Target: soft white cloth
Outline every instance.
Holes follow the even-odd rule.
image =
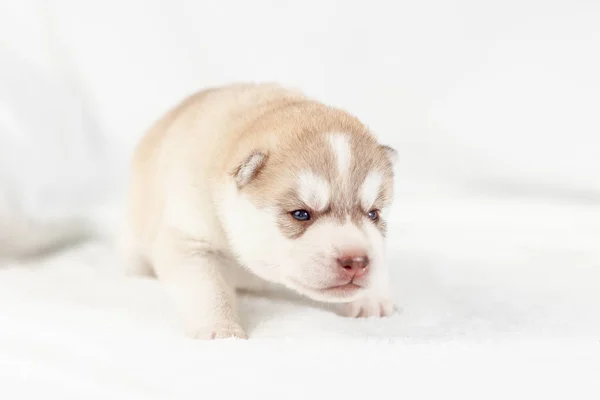
[[[436,202],[405,198],[392,230],[390,246],[395,294],[403,312],[388,319],[353,320],[340,317],[326,308],[294,297],[244,297],[240,303],[251,338],[247,343],[233,340],[203,342],[184,339],[157,280],[125,277],[118,271],[110,245],[94,242],[43,262],[0,269],[0,397],[9,399],[42,398],[81,399],[181,399],[246,397],[268,399],[349,398],[534,398],[538,397],[592,399],[600,396],[600,292],[597,285],[600,280],[600,207],[594,206],[456,198]]]
[[[99,228],[113,229],[123,183],[130,151],[148,124],[187,94],[205,86],[244,80],[272,80],[301,88],[327,102],[347,108],[365,120],[382,139],[399,150],[398,200],[392,216],[389,245],[395,293],[403,313],[384,320],[349,320],[299,299],[244,297],[241,303],[251,341],[198,342],[184,339],[157,281],[122,276],[111,242],[96,241],[40,261],[12,262],[0,267],[0,399],[182,399],[247,397],[264,399],[401,398],[600,398],[600,135],[600,74],[600,2],[581,0],[515,0],[491,2],[425,0],[417,2],[308,0],[303,2],[160,0],[76,1],[0,0],[0,254],[35,252]]]

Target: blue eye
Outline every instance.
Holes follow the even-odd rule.
[[[308,211],[304,210],[296,210],[291,213],[292,217],[299,221],[306,221],[310,220],[310,215]]]
[[[368,216],[371,220],[376,221],[379,219],[379,211],[377,210],[373,210],[368,213]]]

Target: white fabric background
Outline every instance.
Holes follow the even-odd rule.
[[[299,87],[331,103],[344,106],[369,123],[382,139],[395,145],[402,154],[402,174],[454,181],[484,191],[511,191],[560,195],[569,192],[594,197],[600,192],[599,171],[600,122],[596,112],[600,107],[600,31],[598,24],[600,5],[594,1],[472,1],[370,2],[368,8],[356,1],[253,1],[225,0],[218,3],[199,1],[42,1],[2,2],[0,26],[3,58],[19,55],[23,62],[3,64],[3,74],[23,80],[23,76],[42,76],[49,80],[45,92],[54,93],[50,86],[64,86],[81,97],[104,139],[112,146],[111,160],[121,160],[142,132],[158,115],[187,94],[204,86],[243,80],[273,80]],[[13,107],[9,95],[3,92],[3,107]]]
[[[533,394],[597,398],[599,369],[600,295],[600,2],[589,0],[454,1],[428,0],[413,2],[369,1],[141,1],[0,0],[0,254],[31,253],[100,228],[113,232],[129,152],[148,124],[185,95],[204,86],[243,80],[280,81],[354,112],[400,152],[398,199],[391,223],[390,243],[395,289],[404,313],[386,321],[348,321],[307,305],[286,300],[244,299],[250,333],[257,342],[214,344],[190,343],[181,338],[156,282],[131,280],[119,275],[111,248],[95,242],[42,261],[8,262],[0,271],[0,397],[5,398],[126,398],[198,398],[215,389],[228,396],[262,392],[273,398],[373,393],[375,386],[386,391],[384,397],[447,395],[531,398]],[[331,385],[318,392],[310,383]],[[339,384],[339,377],[348,378],[352,385]]]

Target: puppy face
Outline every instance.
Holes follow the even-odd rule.
[[[221,213],[232,248],[242,264],[264,279],[283,284],[315,300],[337,302],[352,301],[377,282],[385,271],[384,246],[387,210],[392,203],[394,150],[378,144],[371,134],[353,134],[346,132],[319,132],[296,137],[277,146],[277,150],[269,153],[254,150],[233,173],[236,183],[230,190],[221,206]]]

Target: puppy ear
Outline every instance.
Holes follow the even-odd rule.
[[[250,182],[254,178],[264,165],[267,159],[267,153],[257,150],[255,150],[237,167],[233,173],[234,178],[237,184],[238,188],[240,188],[244,186]]]
[[[380,145],[380,147],[384,152],[390,161],[393,167],[397,164],[399,156],[397,151],[393,148],[389,146],[385,145]]]

